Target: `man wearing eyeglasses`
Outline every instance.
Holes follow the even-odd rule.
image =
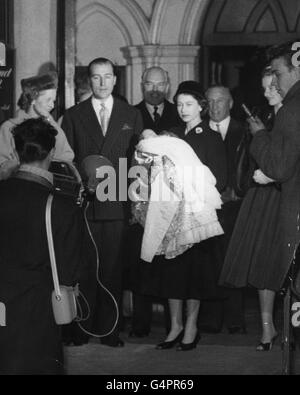
[[[182,122],[179,117],[175,105],[167,100],[166,99],[169,89],[169,77],[167,71],[166,71],[160,67],[154,66],[145,70],[142,76],[141,86],[143,95],[143,101],[136,105],[136,108],[140,110],[143,120],[144,129],[153,129],[158,135],[164,130],[168,130],[173,127],[178,126]]]

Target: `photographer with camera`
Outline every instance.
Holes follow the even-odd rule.
[[[12,133],[17,154],[20,160],[20,167],[10,178],[0,182],[0,301],[6,308],[6,326],[0,328],[0,374],[44,374],[63,374],[63,352],[59,325],[55,324],[51,302],[51,296],[53,289],[53,283],[46,232],[45,213],[48,196],[53,192],[53,174],[48,171],[54,152],[57,132],[50,123],[39,118],[27,120],[15,127]],[[77,283],[84,258],[83,252],[84,222],[81,210],[74,200],[65,195],[54,194],[52,213],[52,228],[59,282],[71,287]]]

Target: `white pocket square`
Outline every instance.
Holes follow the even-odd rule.
[[[122,128],[122,130],[130,130],[133,128],[131,126],[126,123],[125,123]]]

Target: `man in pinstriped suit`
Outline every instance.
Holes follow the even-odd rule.
[[[92,97],[66,111],[63,120],[62,125],[69,142],[75,153],[75,161],[79,166],[88,155],[102,155],[111,161],[119,180],[119,160],[126,157],[130,161],[134,150],[134,146],[142,129],[142,119],[138,110],[121,100],[113,96],[112,92],[116,82],[115,68],[112,62],[105,58],[99,58],[92,61],[88,67],[89,77],[93,93]],[[91,204],[88,213],[89,223],[100,253],[100,260],[101,264],[100,273],[104,284],[114,296],[118,303],[121,299],[122,287],[121,283],[122,267],[121,250],[128,202],[119,201],[118,196],[116,201],[100,202],[96,200]],[[87,281],[87,291],[93,301],[92,306],[92,316],[87,325],[87,329],[100,334],[109,331],[112,327],[116,319],[115,308],[111,299],[97,287],[97,291],[91,289],[89,282]],[[119,337],[118,325],[111,334],[101,339],[101,343],[114,347],[120,347],[125,345]],[[100,113],[105,106],[106,118],[105,125],[103,125],[102,113]]]

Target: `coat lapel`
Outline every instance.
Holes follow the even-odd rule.
[[[155,127],[154,122],[146,106],[145,100],[144,102],[143,100],[141,107],[142,118],[144,119],[146,124],[151,126],[152,130]]]
[[[176,127],[176,129],[174,129],[175,134],[180,138],[184,140],[185,140],[187,136],[185,134],[185,127],[181,126],[183,127]]]
[[[101,150],[103,145],[104,139],[102,131],[101,126],[95,113],[94,108],[93,108],[91,99],[86,100],[83,104],[82,102],[82,107],[80,113],[79,111],[79,116],[83,125],[86,125],[85,132],[86,130],[86,132],[89,136],[95,143],[101,152]],[[88,125],[87,125],[87,121],[90,124]]]
[[[231,145],[238,145],[239,141],[241,138],[240,131],[237,124],[236,124],[235,120],[231,118],[228,128],[228,130],[224,141]]]
[[[114,98],[114,102],[112,111],[110,119],[107,130],[106,135],[102,149],[102,153],[104,156],[108,153],[121,132],[122,130],[123,125],[124,121],[124,116],[126,116],[126,112],[118,99]]]
[[[165,99],[164,104],[164,106],[163,111],[161,116],[161,120],[164,121],[166,120],[166,122],[171,118],[172,118],[171,106],[170,103],[168,103]]]

